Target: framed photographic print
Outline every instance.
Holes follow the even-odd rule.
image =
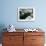
[[[35,9],[31,7],[19,7],[18,10],[18,21],[34,21],[35,19]]]

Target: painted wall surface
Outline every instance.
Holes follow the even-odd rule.
[[[46,0],[0,0],[0,27],[4,27],[5,25],[5,27],[9,25],[9,24],[13,24],[15,27],[16,28],[21,28],[19,29],[28,28],[35,28],[40,26],[41,27],[46,28]],[[35,21],[29,22],[18,22],[17,19],[17,8],[20,7],[34,7],[35,9],[36,17]]]

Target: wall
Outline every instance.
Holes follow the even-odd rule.
[[[45,3],[46,5],[46,0],[0,0],[1,7],[0,5],[1,9],[0,22],[0,26],[2,24],[6,26],[10,24],[12,24],[17,28],[28,28],[31,27],[29,28],[34,27],[39,27],[39,25],[42,27],[46,28],[46,20],[45,22],[46,18],[46,8]],[[34,7],[36,12],[36,17],[35,21],[31,22],[17,22],[17,8],[19,7]]]

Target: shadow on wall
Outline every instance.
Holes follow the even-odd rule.
[[[7,31],[3,29],[7,27],[3,24],[0,24],[0,43],[2,43],[2,36],[4,35],[1,33]]]

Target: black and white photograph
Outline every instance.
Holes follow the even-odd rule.
[[[19,7],[18,10],[18,21],[34,21],[35,19],[35,9],[30,7]]]

